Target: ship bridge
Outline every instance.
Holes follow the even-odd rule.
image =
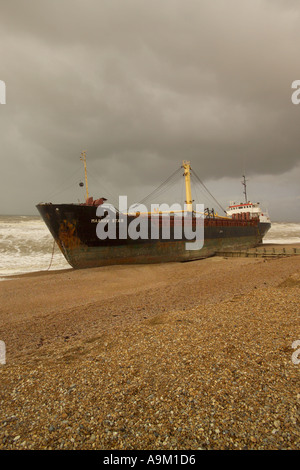
[[[231,202],[229,206],[226,211],[228,216],[234,218],[240,218],[248,220],[255,218],[259,218],[260,222],[270,223],[270,219],[267,211],[262,211],[261,206],[260,208],[259,202],[255,203],[249,201],[244,203],[239,203]]]

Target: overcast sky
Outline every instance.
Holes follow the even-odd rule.
[[[87,151],[90,193],[93,197],[128,195],[130,202],[142,199],[178,168],[184,159],[191,161],[192,168],[224,207],[231,201],[243,200],[241,177],[246,172],[249,198],[267,208],[273,221],[300,221],[300,106],[292,103],[292,82],[300,78],[299,46],[300,42],[300,0],[10,0],[0,0],[0,79],[6,83],[6,105],[0,105],[1,164],[0,214],[38,214],[34,206],[39,202],[76,202],[84,199],[84,189],[78,185],[84,178],[80,155],[83,150]]]

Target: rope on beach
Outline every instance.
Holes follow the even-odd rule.
[[[54,255],[55,245],[55,241],[54,239],[53,244],[52,253],[50,263],[47,269],[45,270],[47,271],[49,270],[52,264],[53,259]]]

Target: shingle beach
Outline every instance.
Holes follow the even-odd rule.
[[[151,450],[300,449],[299,403],[300,399],[300,366],[293,343],[300,339],[300,256],[279,259],[229,258],[216,257],[187,263],[170,263],[157,265],[119,266],[81,270],[67,270],[28,274],[0,281],[0,339],[6,344],[6,364],[0,365],[0,449],[90,449]]]

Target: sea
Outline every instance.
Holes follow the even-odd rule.
[[[0,216],[0,280],[4,280],[10,276],[39,271],[51,271],[71,268],[63,256],[42,219],[38,216],[6,216]],[[273,222],[270,230],[264,239],[264,243],[291,244],[296,243],[300,243],[300,223],[295,223]]]

